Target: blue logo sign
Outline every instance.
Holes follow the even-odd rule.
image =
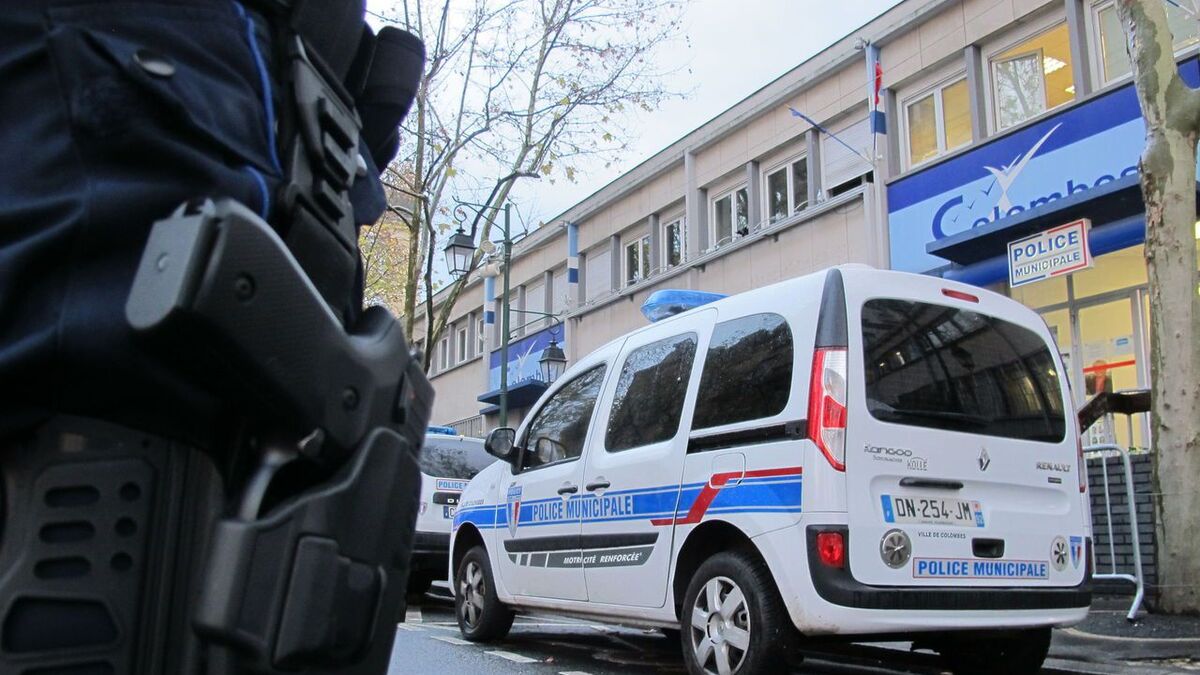
[[[510,343],[508,351],[508,368],[507,377],[509,386],[530,380],[541,379],[539,361],[543,351],[553,339],[565,350],[566,346],[561,325],[553,328],[548,328]],[[499,389],[500,384],[500,372],[501,352],[498,348],[489,354],[489,390]]]
[[[892,269],[922,273],[945,265],[949,262],[926,252],[926,244],[1092,189],[1137,172],[1137,162],[1145,144],[1145,127],[1132,83],[1054,115],[1018,131],[982,144],[959,156],[896,180],[888,186],[889,227]],[[1200,82],[1200,68],[1193,58],[1179,68],[1184,80],[1193,87]]]

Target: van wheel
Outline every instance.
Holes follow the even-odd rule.
[[[1051,629],[1047,627],[991,637],[976,637],[944,643],[939,650],[946,665],[956,674],[1005,675],[1035,674],[1039,672],[1047,656],[1051,640]]]
[[[681,611],[681,642],[687,670],[693,675],[716,675],[774,672],[784,660],[793,636],[791,627],[768,570],[762,560],[743,552],[724,552],[712,556],[700,566],[688,586]]]
[[[455,606],[457,622],[464,639],[475,642],[485,642],[500,639],[508,634],[514,619],[514,612],[498,600],[495,589],[493,576],[485,549],[481,546],[477,546],[468,551],[459,565],[455,581]]]

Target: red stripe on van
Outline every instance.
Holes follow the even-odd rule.
[[[718,493],[729,480],[737,478],[751,478],[802,475],[802,467],[783,467],[742,472],[730,472],[712,475],[708,483],[700,491],[685,517],[652,519],[651,523],[656,526],[673,524],[678,525],[694,524],[701,521],[711,503]]]

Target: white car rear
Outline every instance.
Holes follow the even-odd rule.
[[[916,640],[941,652],[955,672],[1036,672],[1047,652],[1051,627],[1082,621],[1090,601],[1090,524],[1075,414],[1054,340],[1037,314],[1004,296],[931,277],[845,266],[713,302],[634,331],[582,358],[545,393],[519,431],[494,430],[487,449],[505,461],[486,469],[467,487],[455,526],[451,560],[460,627],[467,639],[493,639],[506,633],[513,609],[546,609],[640,625],[680,628],[686,663],[692,673],[765,672],[799,639]]]
[[[482,469],[495,462],[495,458],[486,453],[481,439],[455,435],[449,428],[433,428],[427,433],[421,456],[422,486],[412,554],[408,587],[411,594],[423,593],[436,580],[445,580],[451,527],[461,494],[470,480]]]

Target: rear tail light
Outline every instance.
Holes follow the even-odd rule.
[[[843,348],[818,348],[814,353],[809,393],[808,420],[808,435],[835,469],[845,471],[845,450],[847,387],[847,350]]]
[[[974,303],[978,303],[980,299],[976,296],[965,292],[952,289],[945,288],[941,291],[944,296]]]
[[[820,560],[825,566],[842,569],[845,565],[845,544],[842,532],[819,532],[816,537],[816,543]]]

